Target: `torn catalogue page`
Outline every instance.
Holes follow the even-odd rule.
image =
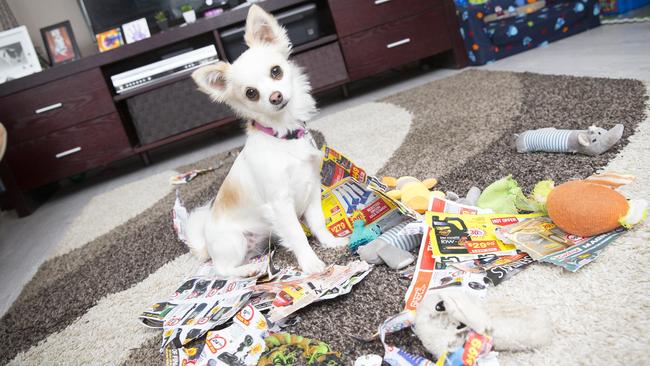
[[[321,188],[324,190],[335,185],[340,181],[348,177],[352,178],[356,181],[362,184],[366,184],[369,177],[364,170],[356,165],[349,159],[342,154],[330,147],[322,146],[323,156],[321,167]]]
[[[232,324],[222,329],[208,332],[204,340],[196,341],[192,345],[178,349],[168,348],[166,352],[167,366],[181,366],[192,365],[196,366],[247,365],[256,365],[260,357],[266,348],[264,339],[269,333],[269,325],[264,315],[253,306],[249,304],[240,310],[233,319]]]
[[[418,257],[410,285],[405,295],[405,310],[414,311],[424,297],[427,291],[432,288],[438,288],[448,286],[460,286],[467,290],[476,291],[480,297],[485,297],[486,286],[484,280],[484,274],[467,272],[449,266],[454,261],[444,262],[437,258],[434,258],[429,234],[425,235],[420,246]],[[481,258],[497,258],[492,253],[478,257]]]
[[[541,216],[537,214],[500,214],[462,215],[427,212],[425,218],[425,222],[428,226],[427,236],[429,237],[434,257],[439,258],[444,262],[454,258],[458,261],[473,258],[478,258],[482,255],[491,254],[499,256],[516,254],[516,246],[505,243],[498,239],[495,233],[496,228],[515,223],[531,218]]]
[[[470,206],[461,204],[457,202],[434,196],[432,196],[429,202],[428,211],[445,213],[454,214],[468,214],[472,215],[479,214],[489,214],[493,213],[493,210],[488,208],[481,208],[474,206]]]
[[[547,217],[539,217],[524,222],[500,228],[497,232],[497,236],[503,241],[513,244],[520,250],[527,253],[535,260],[555,264],[573,272],[596,259],[602,250],[626,230],[621,228],[602,234],[591,237],[582,237],[566,233],[558,227]]]
[[[356,165],[349,159],[332,148],[324,146],[321,170],[321,197],[323,212],[328,230],[337,237],[343,237],[351,235],[353,231],[353,221],[362,220],[367,224],[376,224],[383,229],[391,228],[402,221],[398,204],[380,192],[388,188],[375,177],[367,175],[365,170]]]
[[[415,311],[405,310],[389,317],[380,324],[376,333],[369,337],[362,337],[352,334],[348,336],[363,342],[372,342],[378,339],[381,341],[384,348],[384,356],[380,358],[386,363],[392,366],[434,366],[432,362],[420,356],[411,354],[398,347],[391,345],[386,342],[386,335],[404,330],[409,329],[414,325]],[[365,361],[360,363],[365,364]]]
[[[199,175],[216,170],[218,168],[222,165],[222,163],[215,167],[211,167],[204,169],[196,169],[192,170],[179,174],[170,177],[170,185],[179,185],[188,183]]]
[[[404,219],[394,202],[365,185],[358,182],[351,177],[347,177],[332,186],[322,191],[322,205],[326,226],[331,233],[339,237],[343,237],[351,235],[353,231],[353,221],[362,220],[367,224],[377,224],[381,229],[391,228],[399,223]]]
[[[167,347],[178,348],[203,335],[210,330],[228,321],[247,303],[253,292],[252,287],[255,283],[255,279],[236,280],[238,279],[224,280],[219,279],[211,280],[206,278],[196,277],[188,280],[178,289],[169,301],[154,304],[139,317],[146,325],[163,328],[163,338],[161,349]]]
[[[450,266],[469,273],[480,274],[484,275],[488,282],[494,286],[498,285],[529,266],[536,261],[526,253],[521,252],[515,255],[472,260],[456,263],[451,263]]]
[[[345,266],[333,265],[328,267],[325,272],[318,274],[294,276],[289,273],[285,276],[279,275],[275,281],[256,286],[256,291],[267,292],[278,292],[272,304],[267,315],[271,322],[276,322],[287,317],[302,308],[314,302],[331,299],[350,292],[353,286],[362,280],[371,271],[371,267],[364,261],[354,261]]]
[[[158,328],[163,328],[163,341],[160,349],[170,346],[174,348],[180,347],[202,336],[208,331],[229,321],[243,306],[247,304],[254,293],[254,287],[257,281],[257,277],[241,278],[222,278],[215,275],[215,269],[211,262],[207,262],[198,269],[197,274],[185,280],[179,288],[166,301],[155,303],[144,311],[139,318],[147,326]],[[271,272],[271,253],[252,258],[249,263],[256,264],[259,269],[257,276]]]
[[[344,266],[331,265],[324,273],[309,275],[289,269],[282,270],[265,279],[252,277],[243,279],[234,278],[224,279],[211,275],[214,271],[209,263],[200,268],[199,274],[186,280],[168,300],[154,304],[145,310],[139,318],[146,325],[164,329],[161,349],[167,347],[178,348],[202,336],[208,331],[226,323],[244,306],[251,305],[259,311],[268,311],[268,319],[274,323],[281,321],[300,309],[314,302],[330,299],[350,292],[353,286],[359,282],[372,270],[366,262],[356,261]],[[270,254],[257,259],[262,266],[270,266]]]
[[[433,362],[420,356],[411,354],[397,347],[387,344],[385,340],[387,334],[393,333],[405,329],[412,327],[414,323],[414,312],[410,311],[403,311],[386,319],[379,327],[379,337],[384,347],[385,352],[383,361],[392,366],[434,366]]]

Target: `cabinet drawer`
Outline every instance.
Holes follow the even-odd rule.
[[[130,154],[131,148],[119,116],[115,114],[111,114],[64,129],[57,131],[42,137],[11,146],[7,152],[7,158],[18,184],[22,190],[28,190],[43,184],[57,180],[121,158]]]
[[[233,117],[233,112],[227,105],[220,103],[214,103],[209,96],[199,91],[195,82],[188,76],[188,77],[167,85],[134,96],[127,99],[129,113],[139,140],[139,145],[147,145],[204,125]]]
[[[350,79],[354,80],[377,73],[384,70],[429,56],[446,50],[452,47],[445,20],[442,4],[421,14],[401,19],[342,39],[341,43]]]
[[[339,84],[348,80],[348,77],[342,53],[338,41],[327,45],[323,46],[298,54],[293,57],[293,61],[303,68],[309,79],[313,91],[319,91],[329,86]]]
[[[382,24],[419,13],[442,2],[441,0],[328,0],[339,38],[361,31],[366,30]]]
[[[13,141],[24,141],[34,138],[44,136],[59,129],[75,125],[80,122],[107,114],[116,111],[111,96],[100,69],[94,69],[24,91],[13,94],[0,99],[0,118],[6,126]]]

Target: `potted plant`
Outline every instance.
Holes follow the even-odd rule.
[[[169,27],[168,20],[165,12],[161,10],[157,12],[154,16],[155,19],[158,26],[161,31],[167,30]]]
[[[196,14],[194,10],[190,4],[185,4],[180,7],[183,17],[184,18],[186,23],[192,23],[196,21]]]

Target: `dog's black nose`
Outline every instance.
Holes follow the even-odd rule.
[[[283,100],[283,96],[282,95],[279,91],[276,91],[272,93],[269,98],[270,103],[274,105],[279,105],[281,104]]]

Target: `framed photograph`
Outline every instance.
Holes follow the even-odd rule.
[[[81,58],[81,55],[79,50],[69,21],[66,21],[56,24],[40,29],[44,44],[52,66],[72,61]]]
[[[25,26],[21,26],[6,31],[0,32],[0,84],[15,79],[35,73],[42,70],[39,61],[38,56]]]
[[[123,24],[122,27],[124,38],[127,44],[133,43],[150,37],[151,36],[149,27],[146,18],[142,18],[128,23]]]
[[[101,33],[96,34],[96,39],[98,48],[100,52],[104,52],[123,46],[124,42],[120,28],[114,28]]]

